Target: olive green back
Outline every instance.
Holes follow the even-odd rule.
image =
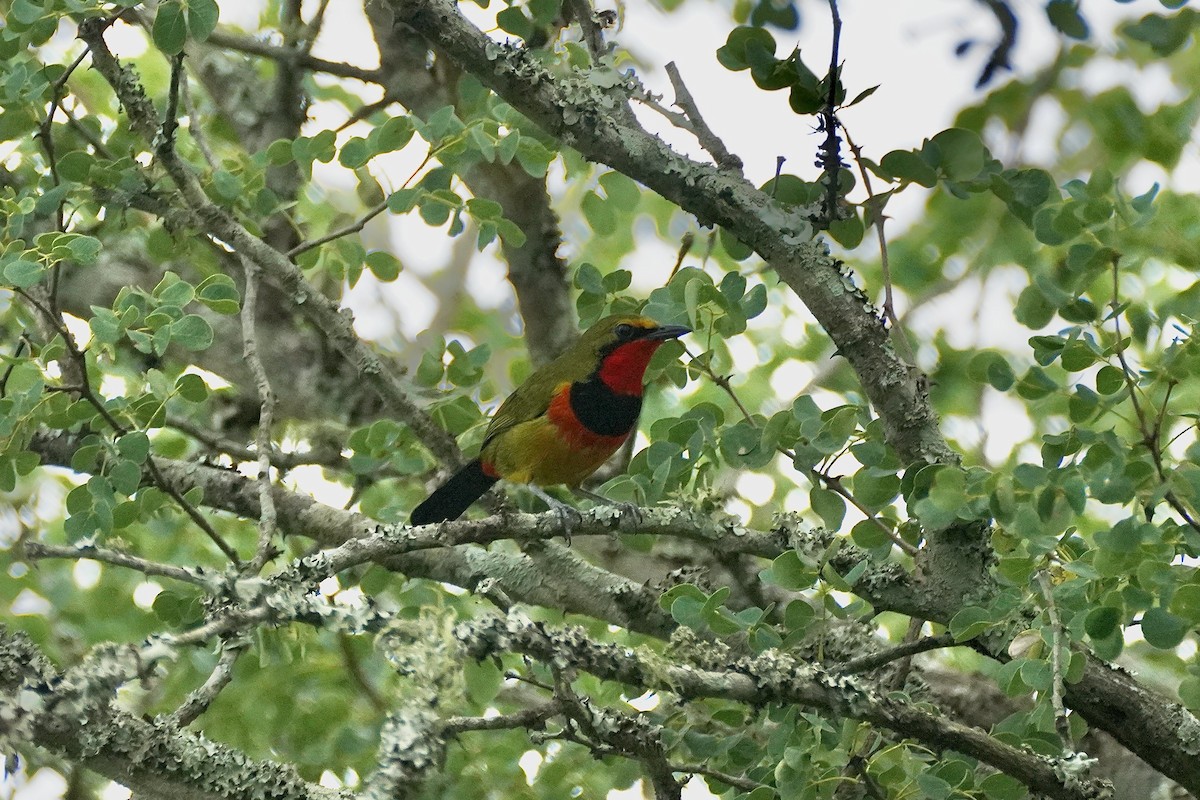
[[[546,413],[556,389],[562,384],[585,380],[597,367],[601,351],[618,340],[613,330],[622,323],[649,328],[658,326],[652,319],[636,315],[625,314],[603,317],[582,334],[578,341],[556,358],[533,373],[504,401],[493,417],[485,436],[484,445],[516,424],[536,418]]]

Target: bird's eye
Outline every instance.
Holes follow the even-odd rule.
[[[625,323],[617,325],[614,332],[618,338],[623,340],[632,338],[634,332],[634,328],[632,325]]]

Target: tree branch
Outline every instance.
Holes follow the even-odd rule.
[[[130,788],[139,797],[169,797],[173,800],[239,800],[248,796],[286,798],[290,800],[352,800],[349,792],[332,790],[301,780],[292,767],[248,758],[244,753],[195,734],[182,732],[165,719],[144,720],[111,707],[112,691],[96,691],[87,675],[95,666],[58,673],[29,639],[0,624],[0,717],[7,721],[1,734],[6,750],[38,746]],[[117,653],[110,653],[103,663],[116,668]]]
[[[853,678],[829,673],[818,665],[805,663],[773,650],[724,665],[649,662],[627,646],[595,642],[576,626],[553,629],[517,613],[461,623],[455,633],[471,657],[481,659],[513,651],[549,663],[570,665],[605,679],[691,698],[701,697],[720,698],[760,706],[770,703],[795,704],[838,716],[863,720],[915,740],[935,750],[953,749],[995,767],[1048,797],[1066,800],[1095,800],[1111,796],[1111,786],[1070,773],[1064,763],[1004,743],[981,730],[958,723],[882,694]]]
[[[330,344],[340,352],[379,393],[395,416],[406,423],[437,458],[448,464],[460,464],[461,454],[454,439],[412,402],[399,380],[374,351],[358,338],[350,315],[309,284],[298,268],[281,253],[251,233],[229,213],[211,201],[188,166],[181,161],[171,148],[158,148],[158,156],[193,214],[197,227],[213,238],[223,242],[240,255],[256,264],[279,285],[299,310],[325,334]],[[80,25],[80,36],[90,47],[95,68],[115,90],[129,117],[132,128],[150,142],[157,141],[157,127],[153,108],[131,71],[121,66],[106,45],[101,28],[89,20]]]

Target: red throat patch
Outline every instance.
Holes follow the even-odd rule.
[[[640,396],[643,391],[643,378],[650,359],[663,341],[651,339],[640,339],[620,345],[605,356],[599,370],[599,377],[612,391],[622,394]]]

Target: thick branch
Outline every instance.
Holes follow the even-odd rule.
[[[883,421],[888,441],[904,462],[956,463],[958,459],[937,429],[937,419],[927,399],[924,377],[898,359],[889,344],[887,332],[841,264],[812,242],[812,227],[805,215],[779,204],[738,175],[684,157],[615,109],[613,98],[581,76],[555,77],[523,49],[493,41],[460,15],[450,0],[391,0],[398,20],[406,23],[553,136],[580,151],[588,159],[611,166],[651,188],[707,224],[720,224],[761,254],[803,300],[857,372],[864,389]]]
[[[981,730],[952,721],[890,697],[886,697],[853,678],[834,675],[813,664],[806,664],[774,650],[722,666],[651,663],[626,646],[595,642],[581,628],[550,629],[519,614],[462,623],[455,632],[472,657],[479,659],[511,651],[551,663],[571,665],[600,677],[642,688],[673,692],[684,697],[712,697],[738,701],[760,707],[769,703],[796,704],[839,716],[860,719],[918,741],[935,750],[950,749],[969,755],[1006,773],[1048,797],[1081,800],[1111,797],[1111,789],[1101,782],[1063,775],[1061,763],[1000,742]]]
[[[137,796],[171,798],[175,800],[229,800],[254,796],[282,800],[348,800],[349,794],[302,781],[291,767],[270,762],[250,760],[244,753],[194,734],[183,732],[165,719],[146,720],[111,708],[111,692],[89,696],[75,680],[77,669],[59,674],[26,637],[0,625],[0,721],[0,738],[7,749],[35,745],[77,763],[127,787]]]
[[[480,162],[462,169],[462,180],[475,196],[499,202],[505,217],[515,223],[527,237],[519,247],[503,239],[500,244],[525,326],[525,340],[534,364],[544,364],[567,348],[577,334],[566,264],[558,255],[563,236],[547,190],[545,178],[535,178],[517,163]],[[381,5],[368,5],[368,14],[380,49],[381,73],[386,82],[388,95],[418,116],[427,117],[442,107],[457,103],[457,70],[447,70],[440,61],[431,68],[427,58],[428,45],[407,26],[393,26],[391,16]]]
[[[211,201],[190,169],[169,146],[158,146],[157,155],[175,182],[197,225],[204,233],[222,242],[258,266],[280,286],[289,300],[324,333],[331,345],[340,352],[379,393],[395,416],[407,424],[436,457],[448,464],[459,463],[461,455],[454,439],[413,403],[397,376],[355,333],[351,316],[308,283],[298,268],[281,253],[251,233],[228,212]],[[159,140],[157,122],[153,108],[133,73],[119,64],[106,45],[101,27],[90,20],[80,25],[80,37],[90,46],[94,66],[115,90],[130,119],[131,127],[150,142]]]

